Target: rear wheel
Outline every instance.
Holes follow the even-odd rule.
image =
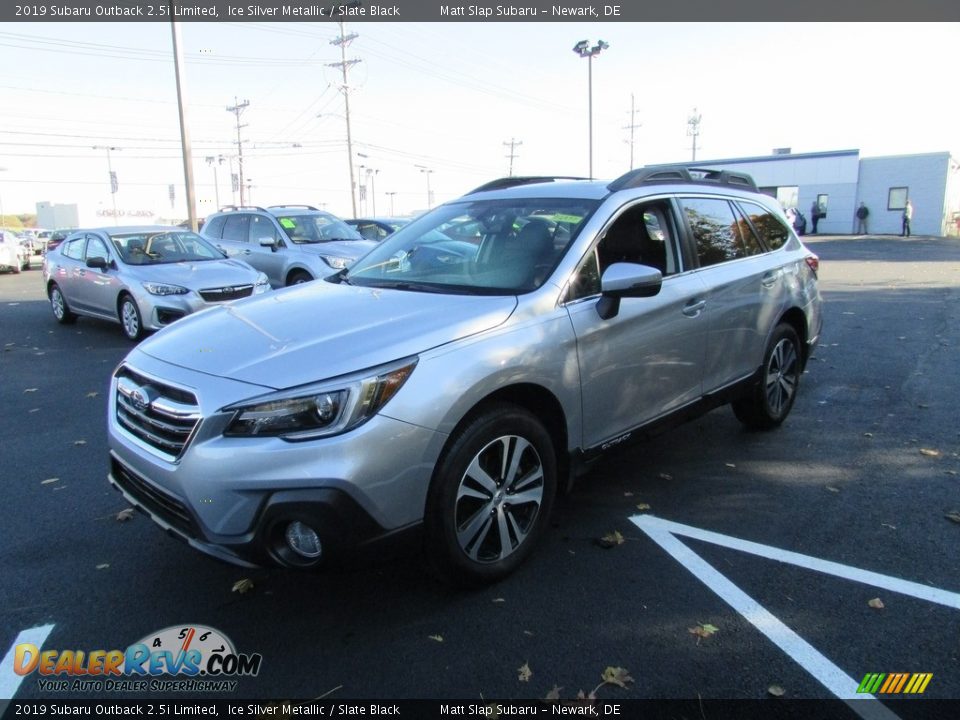
[[[442,580],[456,585],[475,586],[493,582],[507,575],[522,563],[533,549],[548,520],[556,490],[556,460],[552,439],[540,421],[527,410],[511,404],[498,404],[490,407],[460,430],[439,463],[429,489],[424,521],[426,557],[429,563]]]
[[[141,315],[136,303],[134,299],[129,295],[123,295],[119,305],[119,315],[124,333],[129,340],[136,341],[142,337],[144,332]]]
[[[71,324],[75,322],[77,318],[75,314],[71,312],[67,303],[58,285],[54,283],[51,287],[49,293],[52,311],[57,321],[62,324]]]
[[[761,381],[746,395],[732,404],[735,415],[746,426],[755,429],[771,429],[780,425],[787,417],[795,400],[801,374],[801,351],[799,338],[794,328],[786,323],[782,323],[774,331],[765,353]]]

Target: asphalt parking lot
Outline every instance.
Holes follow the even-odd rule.
[[[264,655],[259,676],[240,679],[239,697],[300,698],[543,698],[553,690],[564,699],[595,690],[601,701],[640,698],[766,698],[779,688],[787,698],[829,698],[855,691],[867,673],[933,673],[921,700],[895,708],[899,717],[922,717],[924,698],[960,698],[960,581],[957,574],[960,508],[960,427],[956,420],[960,385],[960,242],[956,239],[807,237],[820,259],[826,326],[792,414],[781,430],[770,433],[746,433],[726,407],[603,461],[558,503],[547,541],[518,573],[498,585],[471,593],[451,592],[432,582],[411,550],[319,575],[233,568],[207,558],[165,535],[144,516],[117,521],[127,504],[106,482],[105,398],[110,372],[130,348],[117,325],[82,318],[73,326],[57,326],[44,299],[39,269],[0,276],[0,428],[4,503],[0,532],[0,658],[31,628],[42,628],[42,648],[118,649],[170,625],[195,624],[219,628],[242,650]],[[0,698],[49,699],[33,675],[22,678],[0,668]],[[606,668],[625,669],[630,681],[601,684]],[[244,578],[253,582],[247,593],[233,589]]]

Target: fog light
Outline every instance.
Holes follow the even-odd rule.
[[[316,532],[304,523],[295,520],[288,525],[285,532],[285,536],[287,543],[292,550],[299,555],[305,558],[314,559],[320,557],[322,550],[321,542]]]

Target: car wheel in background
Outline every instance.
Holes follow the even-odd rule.
[[[75,322],[77,318],[75,314],[71,312],[67,303],[58,285],[52,284],[49,292],[49,296],[53,313],[57,321],[62,324],[71,324]]]
[[[548,521],[556,489],[556,458],[552,439],[542,423],[529,411],[511,404],[495,404],[472,419],[457,433],[437,466],[428,494],[424,523],[426,557],[431,567],[443,581],[462,586],[477,586],[498,580],[513,571],[531,552]]]
[[[744,397],[732,403],[735,416],[746,426],[753,429],[771,429],[780,425],[788,415],[795,400],[801,374],[801,351],[799,339],[794,328],[785,322],[775,328],[765,353],[760,382]]]
[[[289,286],[311,282],[314,278],[307,273],[302,271],[296,271],[289,276],[287,285]]]
[[[143,327],[141,315],[136,303],[132,296],[126,294],[121,297],[119,308],[119,315],[123,331],[127,338],[132,341],[138,341],[143,335]]]

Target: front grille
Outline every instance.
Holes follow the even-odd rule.
[[[224,302],[246,297],[252,294],[254,287],[253,285],[239,285],[228,287],[203,289],[199,291],[202,298],[208,302]]]
[[[153,485],[126,467],[115,458],[111,458],[112,477],[117,484],[151,512],[190,537],[199,537],[199,533],[195,522],[187,510],[185,504],[177,497]]]
[[[191,393],[165,384],[139,374],[127,367],[122,367],[117,373],[116,418],[120,426],[144,443],[158,451],[169,459],[177,459],[182,452],[201,417],[200,410],[195,396]]]

